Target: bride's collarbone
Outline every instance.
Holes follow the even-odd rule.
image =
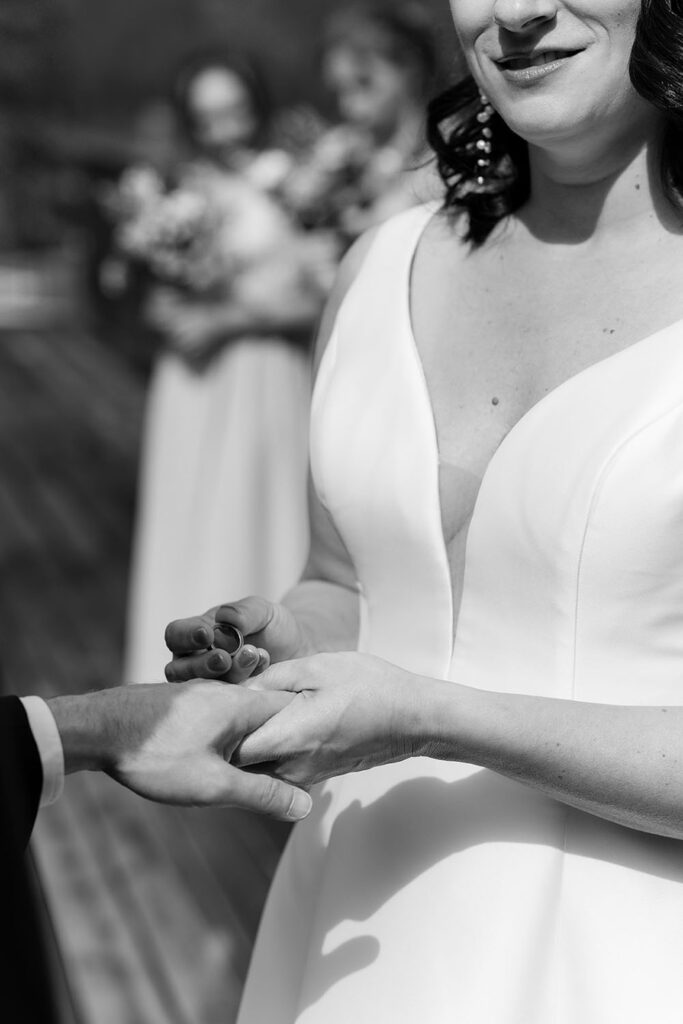
[[[436,425],[441,463],[443,518],[447,534],[456,535],[472,509],[478,485],[500,443],[521,418],[547,394],[586,368],[683,319],[683,239],[668,237],[653,245],[645,240],[639,252],[611,250],[549,259],[547,249],[515,254],[514,248],[468,253],[433,234],[417,252],[413,272],[411,304],[415,339],[422,359]]]
[[[461,348],[477,356],[484,338],[503,360],[509,346],[522,341],[532,358],[537,348],[540,357],[573,343],[577,334],[586,339],[587,347],[608,353],[612,347],[624,347],[683,317],[683,236],[657,231],[643,234],[628,245],[613,239],[586,248],[579,246],[551,246],[522,237],[514,230],[497,242],[472,251],[432,232],[416,254],[413,276],[413,312],[418,340],[422,339],[427,359],[431,353],[448,356],[455,332],[464,339]]]
[[[456,288],[440,306],[436,302],[430,314],[416,318],[416,335],[432,400],[442,447],[461,446],[464,437],[485,449],[496,446],[502,436],[545,394],[579,372],[683,319],[682,259],[678,280],[632,280],[608,281],[595,270],[590,284],[578,289],[573,282],[554,281],[551,288],[535,289],[533,278],[513,289],[492,289],[489,282],[473,283],[469,289]]]

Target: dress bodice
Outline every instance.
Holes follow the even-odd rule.
[[[683,689],[680,676],[683,652],[683,470],[676,472],[683,436],[683,322],[679,322],[580,372],[546,395],[515,425],[495,453],[485,473],[469,529],[463,598],[451,670],[470,685],[617,703],[677,703]],[[408,291],[412,255],[432,211],[421,207],[388,224],[341,310],[314,396],[312,465],[318,491],[338,526],[356,567],[365,611],[361,647],[423,674],[449,675],[452,644],[450,575],[440,519],[438,450],[428,391],[410,323]]]
[[[538,402],[510,431],[487,466],[469,527],[461,609],[453,638],[451,580],[440,515],[438,450],[429,395],[410,324],[408,287],[413,254],[431,211],[421,208],[401,215],[383,227],[342,307],[320,371],[313,402],[311,452],[313,480],[348,549],[357,574],[363,609],[360,648],[411,670],[488,689],[618,704],[683,704],[683,323],[674,324],[573,376]],[[272,1019],[256,995],[260,974],[278,955],[276,935],[296,935],[302,951],[290,949],[276,985],[281,1024],[413,1024],[640,1024],[645,1019],[680,1024],[683,1004],[683,844],[626,829],[564,806],[534,790],[473,766],[416,759],[333,781],[323,788],[311,818],[296,828],[271,894],[240,1024]]]
[[[443,537],[439,499],[439,460],[435,427],[425,380],[410,326],[408,283],[414,247],[405,245],[406,230],[416,241],[431,211],[418,207],[384,225],[361,273],[346,297],[321,364],[313,400],[311,432],[311,467],[317,494],[330,513],[346,545],[356,571],[362,606],[360,649],[384,657],[417,672],[441,676],[447,674],[452,646],[452,600],[450,575]],[[393,241],[388,235],[392,230],[402,236],[401,257],[385,263]],[[371,279],[382,288],[372,303],[367,302],[367,282]]]

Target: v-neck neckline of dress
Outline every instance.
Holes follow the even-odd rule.
[[[417,367],[424,402],[429,411],[429,417],[432,427],[432,456],[436,465],[437,499],[439,516],[441,549],[449,584],[451,635],[450,640],[451,660],[454,654],[457,634],[457,624],[454,620],[453,579],[443,525],[443,496],[441,490],[441,470],[451,464],[442,459],[442,452],[432,396],[413,322],[413,273],[418,250],[428,228],[440,211],[431,205],[422,211],[426,217],[419,222],[413,244],[406,260],[402,290],[404,305],[403,317],[412,354]],[[529,407],[510,428],[496,448],[483,471],[469,524],[468,531],[476,515],[483,486],[492,469],[504,455],[508,446],[522,428],[539,410],[558,398],[568,386],[589,375],[598,368],[631,354],[675,329],[683,326],[683,316],[667,325],[575,372],[553,387]],[[463,593],[466,580],[467,541],[465,547]]]

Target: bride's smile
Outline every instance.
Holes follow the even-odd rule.
[[[583,51],[554,48],[543,48],[539,50],[530,50],[526,52],[516,52],[512,54],[506,54],[493,60],[506,78],[518,85],[535,83],[547,75],[566,67],[567,62]]]
[[[469,66],[477,83],[499,113],[518,134],[530,142],[540,143],[573,137],[617,117],[631,117],[643,107],[628,78],[628,66],[640,4],[637,0],[460,0],[450,0],[454,21]]]

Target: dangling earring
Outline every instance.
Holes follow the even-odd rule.
[[[489,123],[494,115],[494,110],[484,93],[480,91],[480,97],[481,109],[476,116],[477,121],[481,126],[479,137],[474,144],[476,155],[476,161],[477,173],[476,182],[478,186],[485,186],[486,178],[491,169],[492,138],[493,132]]]

